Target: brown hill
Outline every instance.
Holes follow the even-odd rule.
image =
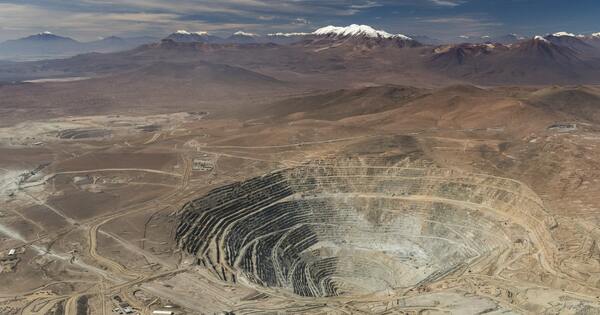
[[[545,108],[539,104],[532,103],[537,96],[536,90],[531,91],[514,89],[514,95],[508,94],[505,88],[484,89],[466,85],[458,85],[444,88],[431,90],[398,106],[382,111],[348,117],[339,120],[340,124],[373,128],[393,131],[408,130],[444,129],[453,130],[495,130],[499,128],[508,132],[522,135],[535,131],[543,130],[555,122],[575,120],[580,119],[574,113],[559,108],[558,106]],[[590,103],[594,98],[590,95]]]
[[[469,82],[476,82],[486,84],[547,84],[552,83],[563,84],[600,81],[600,64],[597,60],[588,58],[579,52],[566,46],[557,45],[544,39],[533,39],[509,46],[501,45],[467,45],[451,46],[446,49],[435,49],[428,65],[431,71],[441,71],[450,77],[459,78]]]
[[[277,102],[260,111],[261,115],[267,115],[272,119],[277,121],[286,120],[309,119],[322,120],[339,120],[351,116],[371,114],[380,112],[396,108],[427,94],[427,90],[411,87],[387,85],[352,89],[345,89],[314,95],[303,97],[298,97]]]
[[[548,112],[559,112],[564,113],[578,120],[591,122],[600,123],[600,91],[587,87],[548,87],[535,92],[528,99],[529,103]]]

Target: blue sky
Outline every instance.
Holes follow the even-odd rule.
[[[217,35],[224,35],[240,30],[257,33],[311,31],[325,25],[367,24],[392,33],[401,33],[411,35],[424,35],[447,40],[463,35],[478,36],[514,33],[526,36],[562,31],[577,33],[600,32],[600,0],[358,0],[0,0],[0,41],[45,31],[70,36],[83,40],[91,40],[108,35],[131,36],[148,35],[160,37],[178,29],[186,29],[192,31],[207,31]]]

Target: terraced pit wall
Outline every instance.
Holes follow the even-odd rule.
[[[308,297],[357,296],[388,290],[413,287],[439,280],[455,272],[497,256],[506,250],[539,251],[543,256],[553,255],[556,249],[551,246],[549,228],[552,224],[539,199],[529,188],[513,180],[422,165],[377,166],[345,161],[335,162],[320,162],[282,170],[216,189],[205,196],[189,203],[184,207],[176,233],[177,242],[184,251],[196,257],[198,262],[222,280],[236,282],[243,278],[245,283]],[[549,269],[553,260],[545,258]]]

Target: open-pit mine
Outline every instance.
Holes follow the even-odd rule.
[[[193,201],[185,206],[176,234],[179,246],[186,252],[196,257],[198,262],[220,280],[247,284],[303,297],[363,297],[382,292],[392,293],[426,286],[447,277],[491,269],[497,274],[504,273],[514,259],[536,253],[543,262],[556,248],[546,246],[543,241],[551,238],[549,227],[552,217],[545,212],[541,201],[528,187],[509,179],[409,164],[377,165],[342,162],[304,166],[275,172],[214,190],[204,197]],[[528,270],[510,270],[519,273]]]

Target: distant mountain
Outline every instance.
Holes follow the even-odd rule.
[[[508,83],[516,84],[534,82],[553,82],[557,83],[591,81],[597,81],[596,77],[600,74],[600,64],[588,55],[572,48],[565,44],[554,43],[546,37],[536,36],[537,37],[510,45],[496,44],[470,44],[450,45],[436,48],[428,66],[437,71],[442,71],[453,77],[481,82]]]
[[[83,44],[71,38],[55,35],[49,32],[44,32],[38,34],[15,40],[9,40],[0,44],[0,56],[31,56],[35,55],[42,56],[60,56],[78,53],[83,48]]]
[[[424,35],[410,35],[409,37],[425,45],[440,45],[444,43],[443,41],[438,39],[429,37]]]
[[[194,42],[215,43],[221,43],[224,39],[214,36],[210,35],[206,32],[189,32],[185,30],[179,30],[169,35],[166,39],[172,40],[176,42]]]
[[[506,34],[508,35],[492,36],[470,36],[462,35],[464,36],[459,36],[457,42],[461,43],[480,44],[489,43],[512,44],[525,39],[525,38],[519,36],[515,34]]]
[[[391,34],[382,30],[377,30],[367,25],[361,25],[353,24],[345,27],[327,26],[319,29],[312,33],[310,37],[305,44],[317,45],[336,45],[345,44],[369,46],[367,47],[382,46],[413,47],[422,46],[419,42],[403,34]]]
[[[114,36],[108,36],[110,37],[102,38],[101,39],[91,42],[89,42],[89,44],[100,45],[121,45],[126,42],[126,40],[120,37]]]
[[[462,44],[475,44],[482,43],[486,41],[488,37],[486,36],[479,37],[479,36],[460,35],[455,39],[457,40],[452,41],[453,43]]]
[[[600,49],[600,33],[594,33],[588,36],[585,36],[585,37],[581,39],[588,44],[597,48]]]
[[[567,47],[573,50],[584,53],[592,53],[592,50],[596,50],[592,46],[588,44],[583,40],[584,36],[579,35],[579,36],[571,33],[563,32],[559,32],[552,34],[546,35],[544,38],[548,41],[556,45]]]
[[[308,38],[308,37],[312,35],[311,33],[271,33],[273,34],[268,34],[265,39],[266,41],[271,43],[284,45],[296,43],[304,40]]]
[[[346,27],[327,26],[310,33],[273,34],[262,37],[246,33],[233,34],[238,43],[179,42],[168,38],[161,42],[144,45],[129,51],[110,54],[87,54],[68,59],[30,63],[0,64],[0,78],[6,82],[58,76],[90,76],[129,71],[161,61],[167,60],[187,66],[202,62],[214,64],[229,64],[283,81],[299,84],[312,88],[319,88],[322,82],[333,82],[341,88],[346,85],[361,86],[390,82],[405,84],[416,82],[424,84],[451,82],[469,82],[483,85],[526,84],[600,84],[600,49],[588,43],[600,37],[582,37],[555,33],[547,36],[538,36],[509,44],[495,43],[467,43],[435,46],[423,45],[411,37],[399,34],[393,34],[362,25],[353,25]],[[96,42],[118,46],[123,40],[119,38],[108,38]],[[209,34],[203,33],[180,33],[186,37],[203,38]],[[161,77],[173,64],[160,67]],[[579,49],[573,46],[578,45],[587,49]]]
[[[274,33],[263,36],[256,34],[242,31],[238,31],[226,38],[222,38],[209,35],[205,32],[190,32],[183,30],[178,31],[168,36],[166,39],[181,43],[198,43],[221,44],[245,44],[272,43],[282,45],[287,45],[302,42],[306,44],[325,45],[333,43],[340,43],[345,42],[357,44],[378,44],[395,45],[401,47],[409,46],[411,47],[420,45],[417,41],[407,36],[400,34],[390,34],[384,31],[376,30],[370,26],[354,24],[346,27],[327,26],[319,29],[311,33]]]
[[[192,65],[161,61],[143,67],[134,71],[124,73],[120,77],[129,79],[138,78],[140,82],[144,82],[144,79],[149,80],[155,79],[160,80],[167,78],[177,81],[185,81],[189,83],[193,86],[203,86],[205,91],[220,88],[222,94],[232,93],[230,87],[234,86],[240,90],[244,89],[246,90],[259,87],[269,88],[273,88],[285,86],[285,83],[272,77],[238,67],[204,62],[197,62]]]
[[[56,35],[50,32],[46,31],[38,34],[33,35],[23,38],[16,40],[11,41],[14,42],[66,42],[70,42],[75,43],[76,41],[70,38]]]
[[[580,61],[577,51],[565,46],[556,44],[544,37],[537,36],[529,40],[523,41],[513,45],[493,44],[467,44],[449,45],[437,48],[435,49],[434,61],[443,61],[444,65],[456,64],[458,65],[469,64],[471,60],[476,61],[481,65],[482,59],[487,56],[496,56],[509,57],[512,59],[527,59],[537,62],[547,62],[554,63],[555,67],[563,63],[571,63]]]
[[[249,33],[241,31],[238,31],[226,39],[227,44],[228,43],[239,44],[249,44],[261,42],[261,36],[257,35],[258,34]]]
[[[494,43],[509,44],[513,44],[525,39],[524,37],[519,36],[515,34],[506,34],[508,35],[504,35],[491,38],[491,42]]]
[[[266,38],[256,34],[239,31],[226,38],[211,35],[206,32],[191,32],[184,30],[179,30],[166,37],[165,39],[180,43],[197,43],[220,44],[247,44],[265,42]]]
[[[377,30],[367,25],[361,25],[354,24],[345,27],[327,26],[319,29],[314,32],[313,31],[313,35],[320,36],[332,37],[337,38],[367,38],[390,39],[395,39],[397,38],[405,40],[413,40],[409,37],[401,34],[391,34],[381,30]]]
[[[113,36],[90,42],[80,42],[68,37],[65,37],[46,32],[41,33],[14,40],[10,40],[0,43],[0,59],[15,60],[35,60],[67,57],[79,54],[93,52],[100,52],[105,53],[131,49],[140,45],[155,41],[155,38],[146,37],[124,38]]]
[[[576,50],[568,45],[553,41],[554,36],[543,37],[537,36],[532,39],[521,43],[514,47],[510,52],[515,56],[525,57],[531,60],[534,60],[538,63],[553,63],[555,67],[570,64],[578,63],[581,61]]]
[[[118,51],[122,51],[134,48],[138,46],[154,42],[158,39],[151,37],[140,37],[124,38],[115,36],[111,36],[99,40],[86,43],[84,43],[85,49],[87,51],[105,53],[113,52]]]
[[[478,44],[462,43],[464,44],[447,45],[438,47],[434,50],[434,54],[432,61],[440,68],[445,68],[457,65],[469,64],[471,61],[476,59],[483,55],[487,55],[492,54],[493,50],[499,48],[506,48],[501,46],[498,47],[491,44]]]

